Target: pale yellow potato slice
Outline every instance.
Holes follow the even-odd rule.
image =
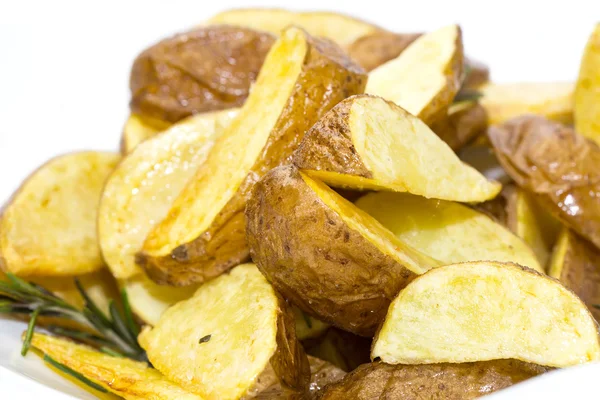
[[[573,119],[574,92],[575,86],[572,82],[551,82],[547,83],[488,83],[477,88],[482,95],[478,102],[486,109],[489,125],[496,125],[524,114],[534,114],[541,115],[549,119],[567,124],[572,123]]]
[[[464,57],[461,30],[457,25],[451,25],[421,36],[410,45],[396,58],[376,68],[370,72],[365,93],[380,96],[395,103],[428,124],[432,123],[445,116],[449,107],[460,87],[463,73],[463,61]]]
[[[96,222],[98,205],[103,187],[108,176],[121,158],[116,153],[90,151],[67,154],[50,160],[27,178],[9,202],[0,218],[0,269],[25,277],[36,276],[69,276],[86,274],[101,269],[104,265],[98,243]]]
[[[379,192],[365,195],[356,202],[357,206],[375,218],[384,226],[396,235],[398,239],[415,249],[436,259],[445,265],[468,261],[476,261],[485,260],[517,263],[531,268],[540,272],[544,271],[534,253],[524,241],[486,215],[458,203],[439,200],[433,200],[407,194]]]
[[[192,116],[175,124],[164,132],[140,144],[134,151],[124,158],[107,180],[102,196],[98,213],[98,227],[100,246],[105,260],[116,279],[125,279],[133,277],[144,272],[135,264],[135,254],[140,251],[147,235],[156,223],[166,217],[173,202],[207,157],[216,140],[237,114],[237,109]]]
[[[158,285],[143,274],[122,281],[121,286],[126,290],[132,311],[145,323],[149,325],[153,325],[157,324],[162,314],[172,305],[191,297],[197,289],[197,285],[179,288]]]
[[[166,122],[155,119],[151,119],[132,113],[128,118],[123,129],[121,140],[121,152],[125,155],[129,153],[140,143],[154,136],[160,132],[168,128],[170,124]]]
[[[327,38],[343,46],[347,45],[364,36],[382,31],[382,29],[374,25],[346,15],[330,12],[295,12],[282,9],[266,9],[256,8],[254,9],[234,9],[222,12],[212,17],[207,23],[216,24],[236,25],[269,32],[278,35],[288,26],[293,25],[303,28],[311,35]]]
[[[166,378],[156,370],[150,367],[145,363],[132,360],[127,358],[115,357],[99,352],[87,346],[76,344],[67,340],[38,333],[34,333],[31,343],[32,347],[38,350],[52,359],[74,370],[106,390],[128,400],[144,400],[148,399],[165,400],[179,399],[190,400],[203,400],[200,396],[187,391]]]
[[[600,360],[600,348],[597,324],[583,303],[577,296],[554,279],[520,266],[487,261],[456,264],[434,269],[417,278],[401,291],[391,305],[386,318],[374,342],[371,356],[390,364],[424,364],[450,362],[455,363],[504,359],[514,359],[552,367],[565,367]]]
[[[597,24],[589,38],[581,61],[578,79],[576,84],[575,93],[574,120],[576,132],[593,140],[600,144],[600,24]]]
[[[307,359],[295,335],[294,318],[284,300],[279,297],[254,264],[243,264],[233,269],[229,273],[201,285],[193,297],[177,304],[165,311],[154,328],[145,327],[138,339],[153,366],[168,378],[206,399],[238,399],[256,385],[262,385],[260,377],[264,372],[271,377],[274,371],[284,385],[302,391],[307,389],[310,372]]]
[[[362,190],[367,189],[406,192],[426,197],[465,202],[481,202],[495,197],[501,189],[501,184],[489,181],[475,169],[462,162],[447,144],[442,141],[427,125],[396,104],[378,97],[367,95],[357,95],[340,102],[309,130],[292,160],[303,172],[332,186]]]

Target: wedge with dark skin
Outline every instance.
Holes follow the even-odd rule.
[[[484,108],[475,101],[468,101],[454,104],[449,108],[447,118],[438,121],[431,125],[431,129],[454,151],[458,151],[479,135],[485,132],[487,125],[487,115]]]
[[[265,58],[275,39],[273,35],[247,28],[218,25],[199,28],[192,31],[181,33],[151,46],[139,55],[134,62],[130,77],[131,111],[142,116],[173,123],[193,114],[242,106],[249,93],[250,86],[256,79]]]
[[[479,202],[494,198],[501,188],[497,182],[489,181],[476,170],[460,161],[454,152],[424,123],[397,105],[379,97],[367,95],[359,95],[348,98],[337,105],[309,130],[293,158],[294,164],[311,176],[323,181],[331,186],[362,190],[367,189],[406,192],[426,197],[466,202]]]
[[[498,159],[505,170],[518,185],[535,196],[539,203],[557,218],[598,247],[600,247],[600,175],[600,147],[594,142],[578,134],[570,128],[537,116],[523,116],[488,130],[488,136]]]
[[[370,349],[372,341],[371,338],[359,336],[343,330],[333,327],[328,329],[326,333],[314,339],[310,339],[302,341],[303,346],[308,354],[329,362],[344,371],[348,372],[353,370],[360,365],[370,361]]]
[[[213,278],[249,258],[249,251],[245,238],[244,210],[252,188],[256,181],[274,167],[287,162],[309,128],[337,103],[349,96],[363,91],[366,79],[365,72],[345,55],[339,47],[328,41],[313,38],[301,29],[292,27],[285,31],[269,53],[251,94],[237,116],[222,133],[204,163],[197,171],[194,177],[175,201],[167,217],[150,232],[136,260],[156,283],[183,286]]]
[[[333,325],[360,335],[371,336],[382,319],[389,303],[399,290],[417,275],[441,264],[399,241],[394,235],[375,220],[323,184],[300,172],[294,166],[283,166],[273,170],[256,184],[246,210],[246,221],[247,239],[253,259],[261,271],[280,293],[305,312]]]
[[[548,271],[549,275],[559,280],[568,288],[577,294],[588,307],[593,316],[598,320],[600,319],[600,310],[594,306],[600,304],[600,251],[589,242],[565,227],[559,237],[558,241],[554,247]]]
[[[498,360],[472,363],[452,364],[412,365],[391,365],[380,362],[364,364],[346,376],[340,381],[327,387],[320,400],[344,400],[348,399],[363,400],[396,399],[426,400],[433,399],[462,400],[478,398],[546,372],[546,368],[513,360]]]

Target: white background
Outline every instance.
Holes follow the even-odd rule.
[[[298,2],[274,1],[141,0],[101,1],[44,1],[0,0],[0,204],[4,201],[27,175],[43,162],[58,154],[81,149],[117,149],[122,126],[128,112],[128,76],[131,63],[140,50],[165,36],[188,28],[221,10],[232,7],[273,6],[286,8],[342,11],[399,32],[426,31],[454,22],[462,24],[466,53],[491,65],[493,79],[499,81],[530,81],[573,80],[576,76],[581,52],[594,23],[600,18],[600,1],[466,1],[460,0],[432,1],[414,0],[320,1],[306,0]],[[10,329],[0,320],[0,350],[18,346],[18,338],[12,343],[5,336]],[[11,398],[8,385],[17,383],[0,370],[0,398]],[[557,398],[555,389],[548,388],[545,398]],[[21,392],[20,398],[33,398],[32,392]],[[8,360],[0,352],[0,364],[6,364]]]

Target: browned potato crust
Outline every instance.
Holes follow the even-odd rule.
[[[251,83],[255,81],[267,53],[275,39],[273,35],[247,28],[218,25],[200,28],[168,38],[148,48],[137,57],[133,64],[130,79],[131,101],[130,105],[132,112],[145,116],[173,123],[193,114],[241,106],[248,95]]]
[[[468,58],[464,58],[465,66],[464,70],[465,74],[465,78],[462,85],[461,89],[475,89],[479,86],[489,81],[490,73],[488,66],[478,61]]]
[[[308,354],[331,363],[342,370],[348,372],[353,370],[362,364],[370,362],[370,351],[372,342],[372,338],[363,337],[335,328],[329,328],[327,333],[315,339],[304,340],[302,343]]]
[[[192,180],[175,201],[167,218],[157,225],[149,235],[137,260],[156,283],[183,286],[213,278],[249,258],[249,251],[245,237],[244,209],[254,183],[274,167],[287,162],[309,128],[337,103],[349,96],[363,91],[366,79],[365,72],[333,43],[325,40],[313,38],[300,29],[292,27],[285,32],[278,43],[286,46],[270,54],[265,64],[277,69],[289,54],[290,41],[302,42],[301,58],[294,62],[299,72],[283,71],[289,75],[272,77],[263,68],[251,95],[238,116],[223,133]],[[202,214],[208,207],[214,207],[215,186],[228,184],[232,182],[227,195],[220,193],[224,205],[211,220]],[[290,87],[289,95],[273,104],[274,93],[281,88],[270,87],[283,81]],[[204,217],[208,222],[200,228],[189,221],[194,221]],[[223,182],[215,183],[215,176],[225,177]],[[247,124],[253,124],[254,128],[247,132]],[[249,143],[240,148],[241,139]],[[258,114],[263,117],[268,114],[269,118],[261,118],[256,122]],[[273,124],[261,121],[273,119]],[[227,157],[234,158],[225,164]],[[262,142],[257,137],[259,129]],[[256,154],[251,160],[249,154]]]
[[[514,360],[498,360],[471,363],[453,364],[406,365],[390,365],[380,362],[364,364],[346,376],[340,381],[327,387],[321,399],[326,400],[345,400],[349,399],[362,400],[397,399],[425,400],[434,399],[461,400],[477,398],[546,372],[546,368]]]
[[[554,215],[600,248],[600,148],[596,143],[577,134],[573,129],[537,116],[523,116],[493,127],[488,130],[488,135],[501,165],[519,186],[536,195],[537,199]]]
[[[305,312],[342,329],[364,336],[371,336],[384,317],[391,300],[416,274],[402,265],[389,254],[384,252],[360,232],[349,227],[339,214],[328,207],[308,185],[294,166],[283,166],[273,170],[256,184],[246,210],[246,226],[248,243],[252,257],[261,271],[279,292]],[[349,207],[354,206],[340,197]]]
[[[431,125],[431,129],[445,142],[455,151],[458,151],[480,134],[484,133],[487,126],[487,115],[485,109],[476,102],[469,102],[468,104],[451,106],[447,118],[439,120]]]
[[[355,60],[367,71],[371,71],[382,64],[399,56],[402,51],[421,35],[420,33],[413,33],[399,34],[382,30],[359,38],[348,46],[346,50],[351,57]]]
[[[600,320],[600,310],[593,306],[600,304],[600,251],[585,239],[565,228],[561,234],[554,248],[549,270],[549,275],[559,280],[581,298],[581,300],[585,303],[596,320]]]

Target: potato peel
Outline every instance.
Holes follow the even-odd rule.
[[[374,342],[371,356],[390,364],[425,364],[449,362],[455,363],[505,359],[514,359],[551,367],[564,367],[600,360],[600,348],[597,323],[579,298],[554,279],[517,265],[492,262],[471,262],[451,265],[434,269],[416,279],[403,290],[391,304],[386,318]]]

